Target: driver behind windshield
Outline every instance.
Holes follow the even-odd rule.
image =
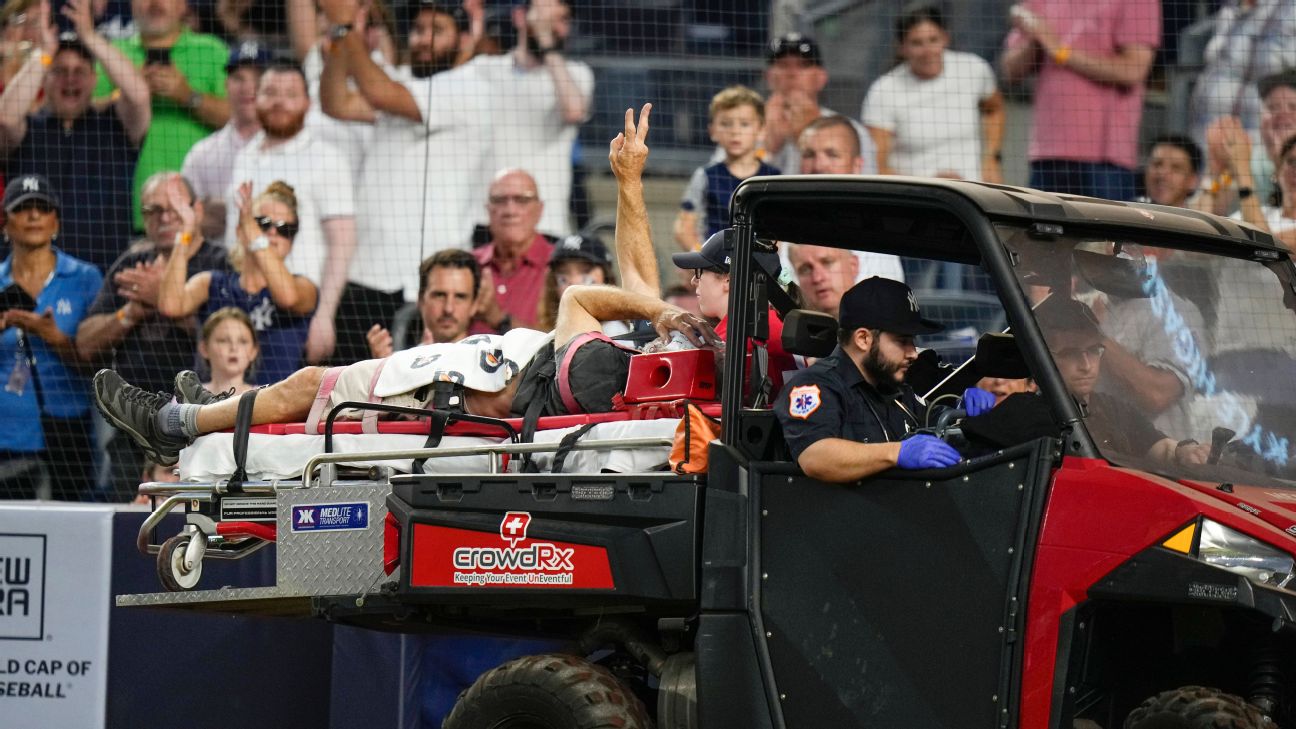
[[[1086,425],[1098,449],[1105,454],[1111,452],[1149,458],[1160,463],[1205,464],[1210,448],[1193,440],[1175,441],[1156,428],[1141,412],[1123,400],[1094,390],[1100,376],[1105,351],[1104,335],[1092,310],[1081,302],[1054,294],[1037,306],[1035,314],[1055,363],[1069,392],[1087,410]]]

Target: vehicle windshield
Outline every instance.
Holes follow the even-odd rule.
[[[1086,425],[1098,449],[1109,461],[1181,478],[1291,487],[1296,476],[1296,299],[1291,288],[1290,262],[1271,263],[1172,249],[1129,240],[1061,235],[1045,241],[1015,229],[1006,231],[1005,243],[1015,255],[1015,275],[1032,305],[1052,357],[1070,393],[1081,403]]]

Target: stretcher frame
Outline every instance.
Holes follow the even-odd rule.
[[[349,410],[366,410],[431,419],[436,411],[348,401],[333,407],[324,427],[325,451],[307,459],[300,478],[246,481],[234,477],[206,483],[144,483],[138,493],[149,497],[155,507],[139,528],[135,545],[144,556],[156,556],[159,579],[172,596],[193,590],[200,578],[204,559],[242,560],[267,545],[280,541],[282,521],[294,504],[310,500],[313,495],[346,487],[346,494],[334,492],[328,497],[350,499],[359,487],[369,489],[371,519],[385,515],[385,500],[394,479],[417,478],[423,474],[398,474],[386,467],[371,467],[365,478],[341,479],[340,464],[348,462],[486,456],[488,476],[503,473],[506,457],[571,450],[602,450],[669,447],[673,440],[659,437],[624,438],[581,441],[565,445],[561,442],[519,443],[517,429],[508,421],[469,415],[452,415],[450,419],[498,428],[509,435],[509,441],[481,445],[332,453],[333,435],[339,414]],[[229,497],[249,500],[239,505],[263,510],[270,517],[251,520],[226,520],[209,505]],[[154,543],[155,532],[164,519],[181,505],[186,509],[183,531],[160,543]],[[481,476],[481,472],[437,474],[446,478]],[[130,599],[144,596],[119,596],[118,605],[137,604]],[[277,583],[285,576],[276,566]],[[379,579],[375,578],[363,587],[371,588]],[[204,504],[216,517],[204,513]]]

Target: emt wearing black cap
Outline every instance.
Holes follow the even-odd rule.
[[[60,249],[105,270],[129,244],[132,234],[131,187],[141,147],[152,120],[149,90],[143,75],[120,50],[95,30],[89,0],[79,0],[64,5],[62,11],[77,32],[58,35],[52,21],[43,31],[42,47],[35,49],[0,97],[0,153],[7,157],[6,178],[29,174],[42,175],[52,182],[67,203],[60,221]],[[122,94],[104,107],[92,106],[96,61]],[[45,101],[43,108],[31,113],[33,103],[43,89]]]
[[[6,384],[0,391],[0,493],[9,498],[36,498],[42,482],[48,483],[55,498],[78,500],[90,490],[92,469],[88,382],[77,370],[76,330],[103,280],[98,269],[57,249],[53,244],[59,233],[62,214],[61,202],[46,179],[38,175],[24,175],[8,180],[3,202],[6,219],[3,232],[10,253],[0,264],[0,364],[0,376]]]
[[[874,276],[855,285],[843,295],[840,310],[839,346],[834,353],[791,377],[773,406],[793,456],[806,475],[825,482],[850,483],[896,466],[908,469],[947,467],[961,460],[958,451],[931,435],[905,436],[923,424],[926,408],[904,382],[904,375],[917,356],[913,336],[941,331],[942,325],[922,317],[912,291],[903,283]]]

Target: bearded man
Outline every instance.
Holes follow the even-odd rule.
[[[335,119],[373,124],[373,135],[365,150],[356,203],[358,247],[338,316],[338,360],[355,361],[369,356],[364,334],[376,326],[389,327],[397,310],[406,302],[415,301],[422,284],[417,278],[421,260],[441,251],[467,248],[492,172],[490,94],[475,61],[456,68],[454,62],[468,30],[463,9],[424,0],[409,5],[408,67],[383,67],[373,60],[360,33],[349,30],[360,18],[346,15],[357,11],[345,1],[325,0],[322,8],[332,24],[333,43],[326,57],[319,90],[324,111]]]
[[[299,67],[277,64],[264,71],[257,90],[256,111],[262,130],[240,151],[235,161],[231,187],[226,193],[227,213],[226,230],[236,230],[238,210],[238,186],[250,180],[256,195],[272,182],[281,180],[292,187],[297,198],[299,230],[286,263],[292,273],[303,276],[320,285],[318,307],[310,325],[305,360],[316,364],[333,354],[337,335],[333,323],[348,276],[348,270],[356,245],[354,190],[352,172],[342,151],[310,134],[303,126],[309,106],[308,84]],[[356,334],[363,345],[365,330]]]
[[[839,314],[839,346],[833,354],[792,375],[773,406],[789,449],[805,475],[825,482],[850,483],[893,467],[908,469],[947,467],[961,460],[954,448],[931,435],[913,434],[925,421],[926,407],[903,381],[906,373],[917,357],[914,335],[936,333],[944,327],[923,317],[913,293],[904,283],[873,276],[850,288],[841,298]],[[994,399],[982,391],[975,398],[967,394],[969,415],[980,414]]]

